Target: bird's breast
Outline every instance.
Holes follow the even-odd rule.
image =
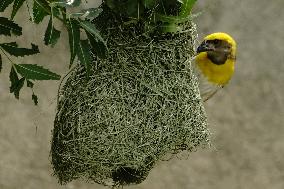
[[[207,54],[206,52],[202,52],[197,55],[195,60],[198,68],[201,72],[203,76],[207,78],[209,82],[211,82],[214,84],[218,85],[223,86],[228,83],[232,76],[234,72],[234,66],[235,60],[231,59],[227,59],[225,63],[221,65],[217,65],[213,63],[209,58],[208,60]]]

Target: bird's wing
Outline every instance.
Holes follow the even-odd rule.
[[[201,93],[201,95],[203,102],[205,102],[215,95],[221,87],[217,87],[219,88],[215,88],[210,91],[203,93]]]
[[[214,85],[216,84],[211,83],[206,79],[208,78],[206,78],[199,73],[198,75],[199,81],[199,88],[201,96],[204,102],[206,101],[216,94],[218,90],[222,88],[224,86],[218,85]]]

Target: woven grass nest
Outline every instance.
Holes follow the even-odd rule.
[[[185,150],[190,152],[201,146],[208,144],[209,132],[207,128],[207,120],[198,87],[198,80],[194,75],[190,61],[194,51],[193,47],[196,39],[195,25],[190,21],[183,24],[183,31],[176,34],[168,34],[152,33],[138,23],[131,24],[125,24],[113,17],[101,27],[102,34],[107,40],[109,51],[109,57],[103,60],[94,56],[91,75],[88,80],[83,66],[78,64],[68,77],[59,93],[59,99],[54,126],[51,152],[52,162],[55,174],[61,183],[66,183],[78,178],[81,178],[101,184],[114,185],[136,184],[142,182],[156,163],[168,154],[175,154]]]

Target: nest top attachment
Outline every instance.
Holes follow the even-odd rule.
[[[189,22],[184,24],[184,31],[174,35],[156,36],[140,29],[137,24],[133,25],[107,25],[103,33],[108,45],[109,51],[109,57],[103,60],[95,57],[92,67],[92,73],[87,80],[85,69],[79,64],[70,75],[58,94],[60,98],[54,125],[51,153],[54,172],[62,184],[78,178],[84,178],[101,184],[122,185],[142,182],[146,177],[157,161],[161,160],[166,154],[174,154],[184,150],[191,152],[200,146],[207,145],[209,133],[207,129],[207,121],[199,91],[197,78],[194,76],[190,60],[193,54],[193,45],[196,39],[195,25]]]

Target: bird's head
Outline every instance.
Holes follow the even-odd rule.
[[[209,35],[205,37],[203,41],[197,49],[197,54],[203,53],[203,52],[207,53],[207,56],[214,64],[221,65],[225,63],[227,59],[235,59],[236,55],[236,43],[234,39],[229,35],[228,34],[219,32],[220,33],[214,33]]]

